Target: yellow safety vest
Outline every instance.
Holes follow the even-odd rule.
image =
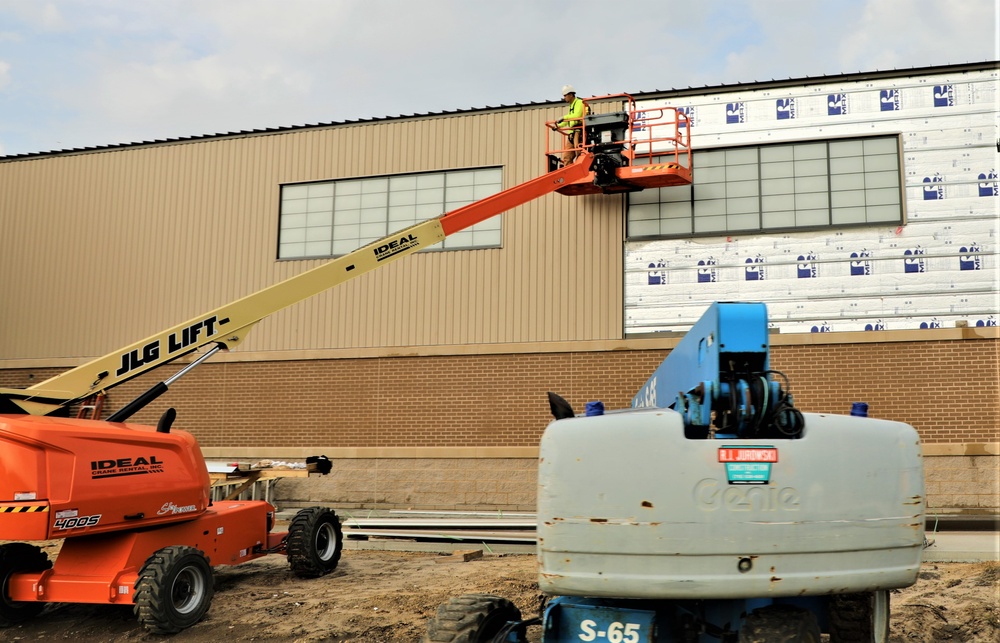
[[[584,114],[584,101],[578,97],[575,97],[570,106],[569,111],[558,124],[558,127],[566,129],[579,127],[581,124],[581,120]]]

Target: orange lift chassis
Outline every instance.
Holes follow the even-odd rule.
[[[576,162],[559,169],[551,161],[563,148],[547,145],[550,172],[507,190],[403,230],[322,265],[25,389],[0,389],[0,542],[0,585],[0,628],[37,616],[47,603],[65,602],[132,605],[139,621],[152,633],[170,634],[195,624],[207,612],[214,592],[212,566],[238,564],[272,553],[285,554],[295,575],[308,578],[327,574],[338,565],[343,533],[336,512],[324,507],[305,508],[294,517],[287,533],[272,533],[275,507],[264,501],[210,501],[210,479],[199,445],[189,432],[170,429],[176,413],[169,408],[155,428],[126,422],[131,416],[167,390],[174,381],[219,350],[234,349],[258,321],[276,311],[443,240],[446,236],[554,191],[569,195],[624,192],[691,182],[690,130],[683,115],[668,107],[652,113],[638,111],[631,96],[617,95],[600,101],[621,110],[585,116]],[[56,412],[146,372],[204,348],[208,349],[181,369],[102,421],[51,416]],[[21,541],[65,540],[54,562],[38,547]]]

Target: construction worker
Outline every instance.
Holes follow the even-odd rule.
[[[577,98],[574,86],[566,84],[562,88],[563,100],[570,105],[568,113],[556,124],[557,129],[566,135],[566,147],[562,157],[562,162],[564,166],[572,163],[578,154],[582,141],[582,120],[585,109],[583,99]]]

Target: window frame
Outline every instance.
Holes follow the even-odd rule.
[[[283,183],[279,187],[275,257],[277,261],[293,261],[337,258],[408,227],[431,219],[502,191],[504,176],[502,164],[486,166]],[[497,216],[450,235],[443,241],[421,250],[432,252],[502,248],[503,239],[502,217]],[[340,235],[339,242],[351,244],[349,248],[337,248],[338,238],[335,234],[338,228],[353,228],[354,235]],[[304,244],[300,254],[283,254],[283,245]],[[327,252],[308,254],[309,243],[328,245]],[[477,183],[477,174],[494,172],[497,180]],[[289,189],[304,190],[304,196],[297,198],[288,196]],[[293,223],[302,225],[288,225],[290,217],[302,217]],[[320,207],[320,200],[329,201],[329,207]],[[348,206],[337,209],[338,199]],[[380,213],[380,218],[376,220],[370,215]],[[476,236],[487,239],[477,243]],[[289,240],[289,235],[303,238]],[[394,191],[393,183],[401,184]],[[449,185],[449,178],[457,182]],[[372,229],[379,226],[378,234]]]
[[[646,190],[655,194],[631,193],[626,200],[626,242],[636,241],[797,232],[905,224],[907,219],[902,133],[897,133],[795,140],[723,147],[701,148],[694,155],[692,185]],[[862,155],[848,157],[859,159],[863,169],[867,159],[882,156],[894,156],[896,170],[864,170],[851,173],[864,179],[890,173],[894,175],[895,186],[878,189],[894,191],[899,216],[891,219],[877,219],[868,214],[870,208],[877,208],[875,203],[863,203],[864,220],[837,220],[837,209],[842,217],[847,214],[847,206],[835,206],[852,192],[859,192],[863,200],[877,188],[863,184],[860,190],[834,189],[836,177],[844,176],[842,172],[833,173],[834,159],[849,158],[845,155],[831,156],[832,146],[860,143]],[[802,167],[813,166],[813,172],[823,162],[827,168],[822,174],[765,176],[769,164],[778,165],[778,161],[764,161],[762,151],[788,148],[793,156],[796,150],[823,145],[825,155],[819,159],[801,159]],[[719,154],[723,157],[746,155],[751,151],[757,156],[754,163],[698,165],[698,155]],[[782,180],[792,185],[818,182],[821,177],[827,185],[822,191],[793,188],[791,192],[765,191],[765,187],[773,188]],[[748,212],[728,212],[727,201],[744,201],[756,199],[756,210]],[[756,168],[756,178],[751,180],[743,176],[732,182],[725,177],[730,168]],[[865,142],[893,141],[893,152],[867,153]],[[825,212],[825,222],[795,225],[800,213]],[[646,215],[633,218],[633,205],[647,206],[658,205],[658,216]],[[755,227],[730,227],[729,218],[756,216]],[[820,200],[818,195],[825,195],[825,208],[797,208],[795,203],[798,198],[804,202]],[[632,234],[634,222],[644,222],[648,228],[656,221],[658,233]],[[791,215],[791,225],[765,225],[769,214],[773,220],[779,214]],[[765,202],[777,203],[782,200],[793,204],[787,209],[764,209]],[[663,232],[668,221],[673,221],[675,227],[687,222],[686,231]],[[747,194],[745,184],[756,183],[756,194]],[[699,186],[714,198],[698,198]],[[699,183],[699,170],[704,177],[707,169],[711,180]],[[730,185],[740,194],[729,195]],[[713,223],[724,222],[724,226],[706,227]],[[788,160],[789,167],[794,169],[795,160]]]

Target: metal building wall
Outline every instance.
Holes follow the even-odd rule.
[[[0,367],[59,365],[100,355],[317,265],[320,261],[276,261],[279,186],[284,183],[409,172],[501,165],[506,188],[544,173],[544,121],[559,116],[559,107],[533,107],[329,126],[0,160]],[[503,248],[418,254],[264,319],[239,350],[259,352],[618,339],[622,333],[622,198],[546,196],[503,216]]]

